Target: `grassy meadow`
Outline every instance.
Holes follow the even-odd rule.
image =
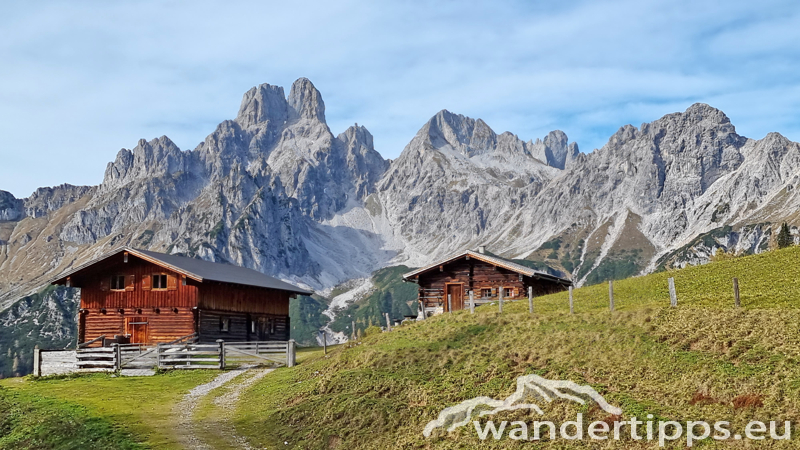
[[[269,448],[354,449],[397,448],[511,448],[521,444],[510,439],[479,441],[471,425],[449,433],[438,430],[427,440],[422,434],[423,427],[444,408],[481,395],[501,399],[514,392],[516,377],[530,373],[591,385],[611,403],[624,409],[623,418],[654,416],[654,420],[730,420],[732,430],[742,431],[749,420],[800,420],[800,247],[614,282],[616,311],[609,312],[607,283],[575,290],[575,314],[570,316],[566,292],[535,299],[535,314],[529,315],[527,301],[506,304],[502,316],[495,305],[480,306],[472,316],[467,310],[402,327],[393,332],[368,336],[357,345],[344,347],[323,358],[310,359],[293,370],[280,370],[251,387],[235,412],[235,426],[255,444]],[[597,408],[559,401],[544,406],[545,418],[522,411],[498,414],[493,420],[550,420],[557,422],[574,418],[576,412],[583,412],[587,421],[609,420],[608,414]],[[654,448],[657,444],[625,440],[618,442],[563,441],[526,443],[527,448]],[[695,445],[701,448],[747,448],[759,442],[705,441]],[[675,277],[679,301],[678,308],[669,308],[667,277]],[[734,309],[731,277],[739,277],[743,308]],[[797,448],[795,441],[761,441],[759,448]],[[667,443],[667,448],[685,448],[686,442]]]
[[[218,401],[230,393],[231,386],[220,387],[201,400],[194,416],[203,439],[217,448],[237,447],[217,430],[231,427],[254,448],[309,449],[386,449],[515,448],[522,443],[508,439],[480,441],[471,425],[448,433],[440,429],[426,439],[421,430],[445,408],[480,395],[502,400],[515,391],[518,376],[529,374],[590,385],[610,403],[623,409],[623,419],[653,415],[654,420],[729,420],[733,432],[741,432],[750,420],[800,422],[800,248],[793,248],[614,282],[616,311],[609,311],[607,283],[574,290],[575,314],[570,315],[566,292],[535,299],[535,313],[529,315],[527,301],[508,302],[501,315],[496,304],[479,307],[474,315],[461,311],[402,326],[390,333],[371,332],[359,342],[332,347],[326,356],[319,348],[301,349],[296,368],[280,368],[244,388],[232,408],[220,409]],[[178,371],[145,378],[116,378],[109,375],[91,375],[34,380],[28,377],[0,380],[0,449],[51,448],[180,448],[175,432],[175,405],[193,387],[211,380],[219,371]],[[616,420],[599,408],[561,400],[542,404],[544,417],[525,410],[500,413],[491,420],[552,421],[558,424],[582,412],[585,422]],[[623,449],[657,448],[657,443],[624,439],[620,441],[555,441],[525,442],[526,448],[578,448]],[[797,448],[797,428],[793,429],[793,441],[701,441],[696,448]],[[675,277],[679,307],[669,308],[667,277]],[[738,276],[743,307],[734,308],[731,280]],[[666,448],[686,448],[686,441],[667,442]]]
[[[132,449],[145,448],[174,449],[181,448],[174,432],[175,421],[172,408],[194,386],[210,381],[219,373],[210,369],[191,371],[174,371],[150,377],[117,377],[107,374],[93,374],[36,379],[29,377],[0,380],[0,449]]]

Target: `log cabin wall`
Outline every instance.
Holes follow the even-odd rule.
[[[81,287],[81,307],[84,311],[81,315],[79,323],[79,342],[85,342],[104,335],[110,340],[116,336],[135,335],[134,341],[145,343],[169,342],[196,332],[193,308],[197,306],[198,284],[192,280],[186,280],[185,286],[180,274],[131,255],[126,264],[121,254],[107,260],[103,265],[76,278],[75,283]],[[167,275],[167,284],[165,288],[154,287],[152,275]],[[124,276],[124,289],[113,289],[112,276]]]
[[[190,309],[197,306],[199,284],[189,279],[183,286],[181,275],[149,262],[131,256],[128,263],[122,263],[122,254],[118,261],[109,261],[92,273],[84,275],[75,283],[81,287],[81,308],[90,309],[117,309],[121,308],[132,309],[173,308]],[[168,288],[152,288],[152,277],[155,273],[167,275]],[[111,289],[112,276],[125,276],[125,289]]]
[[[501,286],[512,290],[512,298],[526,296],[526,286],[517,273],[480,261],[474,260],[461,260],[442,266],[442,272],[437,269],[419,276],[419,285],[421,289],[444,291],[446,285],[452,283],[463,283],[463,296],[467,296],[469,290],[474,290],[476,296],[480,297],[481,288],[495,289],[494,296],[498,295],[495,290]]]
[[[567,288],[558,283],[526,276],[522,276],[516,272],[481,261],[474,259],[461,259],[450,263],[442,265],[440,269],[435,269],[419,275],[419,298],[425,300],[426,307],[433,307],[442,306],[445,301],[445,292],[447,284],[462,283],[464,299],[468,298],[468,292],[472,290],[476,299],[485,298],[497,298],[499,288],[505,289],[504,298],[509,299],[527,298],[528,292],[528,287],[532,287],[534,297],[562,291]],[[440,300],[435,297],[441,295]]]
[[[179,310],[176,314],[173,310],[161,309],[159,313],[143,310],[140,315],[129,311],[123,315],[114,310],[106,310],[106,314],[95,310],[89,310],[81,316],[81,329],[80,342],[86,342],[104,335],[111,340],[116,336],[130,335],[144,333],[145,341],[136,343],[166,343],[196,332],[194,315],[191,310]]]
[[[289,340],[289,312],[290,292],[271,289],[211,282],[203,285],[199,292],[199,302],[200,316],[198,328],[201,342],[211,342],[221,339],[227,341],[265,340]],[[223,330],[225,324],[228,331]]]
[[[233,341],[256,341],[279,340],[285,341],[289,339],[290,321],[288,315],[252,314],[237,312],[209,310],[199,310],[199,330],[200,342],[205,343],[215,342],[216,340]]]
[[[235,285],[225,283],[207,282],[200,288],[198,306],[202,310],[224,311],[268,315],[280,315],[289,316],[290,292],[250,286]]]

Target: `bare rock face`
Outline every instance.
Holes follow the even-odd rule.
[[[289,113],[289,120],[305,120],[310,121],[325,122],[325,107],[320,93],[308,79],[304,78],[300,78],[293,83],[288,99]]]
[[[10,192],[2,191],[0,189],[0,221],[15,221],[20,219],[24,216],[23,201],[15,198]]]
[[[34,218],[44,216],[50,212],[58,210],[65,206],[77,201],[87,195],[92,196],[97,188],[93,186],[75,186],[67,184],[63,184],[55,187],[46,187],[37,189],[32,195],[24,200],[25,215]]]
[[[551,166],[564,170],[578,156],[579,150],[576,143],[569,143],[567,136],[563,131],[557,130],[551,132],[542,140],[538,139],[534,142],[527,143],[533,156]]]
[[[286,98],[282,87],[263,84],[246,92],[235,120],[224,121],[192,151],[181,151],[166,135],[149,141],[141,139],[133,149],[122,149],[108,166],[103,181],[98,187],[71,187],[43,188],[24,201],[10,197],[2,214],[15,221],[24,210],[32,217],[50,217],[54,225],[10,234],[9,256],[0,256],[0,267],[9,267],[14,253],[23,248],[51,257],[54,273],[122,244],[242,265],[314,287],[319,287],[371,272],[376,264],[385,264],[385,258],[366,257],[360,265],[347,264],[359,242],[347,244],[324,223],[376,191],[374,187],[389,165],[374,148],[372,136],[364,127],[353,126],[336,138],[325,124],[324,103],[319,92],[308,79],[297,80]],[[375,236],[360,229],[345,233],[351,238],[376,242]],[[46,273],[16,286],[17,292],[43,283]],[[13,280],[13,273],[35,269],[16,263],[7,280]],[[343,267],[322,268],[320,259]],[[332,258],[332,247],[344,254]]]
[[[108,166],[102,183],[96,187],[63,186],[40,189],[24,201],[0,192],[0,310],[12,299],[40,287],[53,275],[121,244],[242,265],[315,288],[327,288],[390,264],[418,265],[481,244],[506,257],[525,258],[572,275],[580,284],[643,273],[661,267],[701,263],[718,249],[756,252],[768,247],[773,224],[796,221],[800,203],[800,146],[776,133],[757,141],[740,136],[723,112],[701,103],[641,126],[623,125],[601,149],[583,153],[558,129],[541,139],[524,141],[511,132],[497,133],[483,121],[443,110],[426,122],[396,160],[387,162],[375,149],[371,133],[357,123],[335,137],[326,123],[323,97],[309,80],[302,78],[293,83],[287,98],[282,87],[263,84],[246,91],[235,119],[222,122],[194,150],[182,151],[166,137],[139,141],[133,149],[122,149]]]
[[[342,166],[332,170],[345,170],[348,175],[346,179],[351,181],[351,189],[355,194],[356,199],[362,200],[374,192],[377,183],[389,167],[389,162],[383,159],[374,148],[373,137],[365,127],[356,124],[337,136],[337,145],[341,146],[344,158]]]

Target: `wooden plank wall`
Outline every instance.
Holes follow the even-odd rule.
[[[204,327],[195,323],[194,310],[233,313],[231,327],[247,328],[244,317],[248,314],[274,318],[282,331],[278,334],[281,340],[288,340],[289,292],[277,290],[208,281],[201,283],[186,278],[185,286],[179,274],[130,254],[126,264],[122,253],[106,260],[75,277],[72,285],[81,288],[81,307],[84,311],[79,324],[80,342],[85,342],[103,335],[110,339],[117,335],[131,334],[131,330],[126,328],[125,318],[136,316],[147,322],[148,343],[168,342],[198,331],[202,328],[209,333],[206,340],[224,339],[235,334],[220,335],[218,318]],[[153,274],[167,274],[169,289],[152,289],[150,281]],[[111,278],[116,275],[125,277],[125,289],[111,290]]]
[[[126,319],[147,322],[147,343],[166,343],[191,334],[196,331],[193,310],[179,309],[177,313],[170,309],[162,309],[159,314],[151,310],[142,309],[141,313],[132,309],[126,309],[125,314],[121,314],[115,310],[107,310],[105,315],[95,308],[82,314],[85,328],[81,342],[85,342],[104,335],[109,339],[113,339],[115,335],[125,335],[131,331],[125,329]]]
[[[175,290],[157,289],[146,290],[142,288],[144,277],[150,277],[154,274],[167,274],[180,280],[180,275],[156,265],[130,255],[128,263],[123,263],[122,255],[117,255],[114,259],[110,259],[91,273],[86,274],[75,280],[74,285],[81,288],[81,308],[89,309],[148,308],[192,308],[197,306],[198,284],[192,280],[188,280],[185,286],[178,281]],[[127,285],[132,275],[134,280],[132,286],[125,290],[110,290],[110,282],[112,275],[125,275]]]
[[[77,370],[77,355],[75,350],[59,351],[47,351],[43,350],[41,353],[41,376],[57,375],[73,373]]]
[[[289,310],[290,293],[286,291],[247,286],[235,285],[224,283],[204,282],[199,292],[199,309],[204,310],[224,311],[271,315],[279,315],[288,316]]]
[[[561,284],[543,280],[539,280],[524,275],[521,281],[518,273],[480,261],[462,259],[443,266],[441,271],[435,269],[419,276],[419,282],[420,292],[424,289],[433,289],[445,292],[445,284],[450,283],[463,283],[464,289],[464,299],[468,299],[468,291],[473,289],[476,298],[481,298],[481,289],[493,289],[492,295],[495,299],[498,295],[497,291],[500,287],[512,289],[512,297],[505,296],[505,298],[515,299],[527,297],[527,290],[529,286],[533,287],[534,297],[562,291],[567,288]],[[439,306],[438,301],[431,299],[425,299],[426,306]],[[464,300],[466,305],[469,300]]]
[[[289,317],[281,315],[250,314],[237,312],[223,311],[201,310],[199,314],[199,340],[205,343],[214,342],[219,339],[226,341],[273,340],[279,340],[284,341],[289,339]],[[264,318],[264,322],[273,321],[275,325],[275,333],[267,335],[258,332],[258,318]],[[221,331],[219,321],[226,317],[229,321],[229,327],[227,332]],[[255,320],[257,324],[257,331],[254,335],[251,331],[250,320]]]

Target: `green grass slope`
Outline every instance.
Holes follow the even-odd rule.
[[[85,407],[69,402],[65,402],[24,392],[14,391],[0,387],[0,449],[61,449],[65,450],[100,449],[132,449],[141,448],[125,433],[117,428],[106,419],[95,417],[88,413]]]
[[[535,299],[535,314],[528,314],[527,302],[510,303],[500,315],[496,306],[482,306],[472,315],[467,311],[437,317],[366,338],[357,345],[338,349],[325,357],[310,359],[293,369],[281,369],[253,386],[242,398],[234,419],[239,432],[248,436],[252,444],[268,448],[351,449],[425,448],[513,448],[521,444],[511,439],[480,441],[471,425],[449,433],[437,430],[431,438],[423,438],[422,429],[443,409],[479,395],[502,399],[513,393],[518,376],[533,373],[549,378],[591,385],[611,403],[624,409],[623,418],[653,416],[657,420],[728,420],[733,430],[741,432],[749,420],[800,420],[800,248],[792,248],[615,282],[616,312],[609,312],[607,283],[575,290],[575,314],[570,316],[566,292]],[[497,414],[492,420],[550,420],[559,424],[582,411],[586,422],[612,419],[599,408],[559,401],[544,405],[544,417],[524,411]],[[566,441],[526,443],[527,448],[657,448],[657,444],[628,440],[617,442]],[[709,441],[699,444],[705,448],[748,448],[756,442]],[[679,308],[669,308],[667,277],[675,277],[679,299]],[[743,307],[734,310],[731,277],[739,277]],[[761,442],[767,448],[797,448],[797,440]],[[667,448],[685,448],[685,440],[667,444]]]
[[[0,380],[0,449],[117,449],[140,448],[175,449],[182,448],[176,435],[174,407],[191,388],[209,381],[220,373],[213,370],[175,371],[148,377],[116,377],[106,374],[101,374],[35,379],[29,377]]]

